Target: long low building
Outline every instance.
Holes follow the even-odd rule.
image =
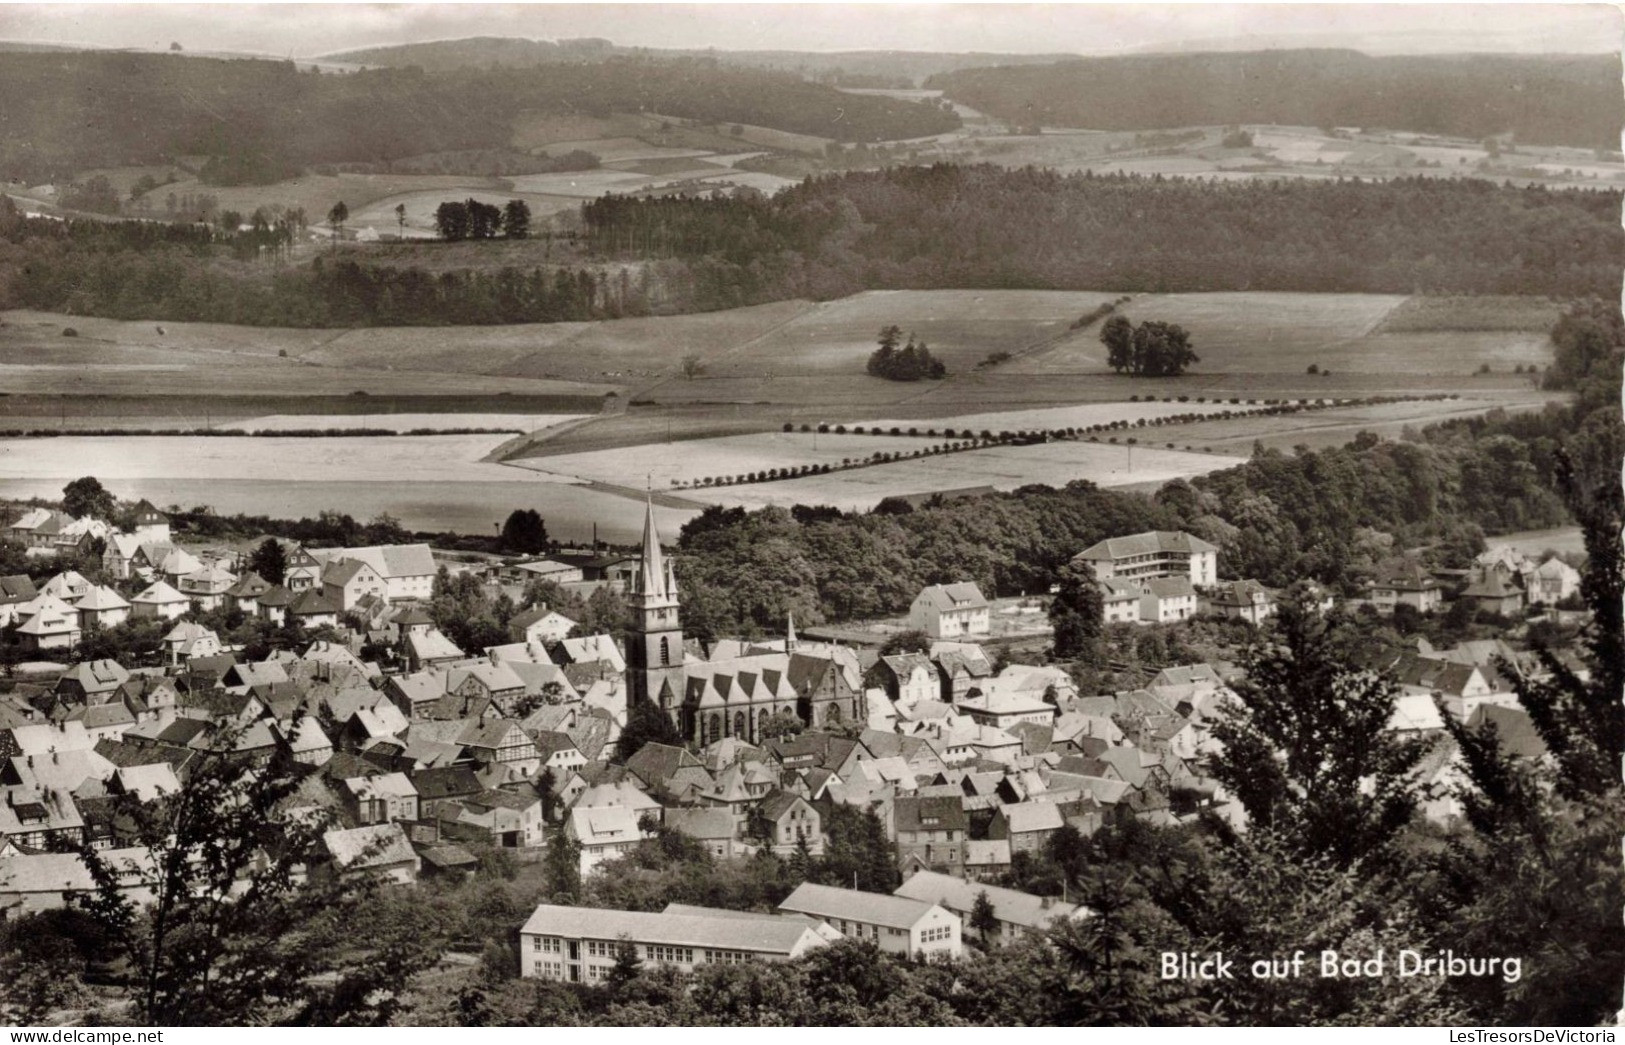
[[[999,924],[998,933],[1001,941],[1009,943],[1025,933],[1046,931],[1056,919],[1076,920],[1090,915],[1087,909],[1071,903],[992,885],[988,885],[921,869],[894,891],[894,895],[941,906],[959,916],[967,929],[979,897],[986,895],[992,907],[994,917]]]
[[[688,972],[701,965],[790,960],[829,943],[809,919],[686,907],[670,914],[545,905],[540,905],[520,930],[521,976],[575,983],[600,982],[614,965],[619,947],[628,941],[644,963],[671,965]]]
[[[780,910],[814,917],[850,939],[870,942],[882,950],[916,958],[932,953],[946,953],[957,958],[962,950],[961,923],[960,918],[935,902],[925,902],[898,896],[804,883],[779,905]]]

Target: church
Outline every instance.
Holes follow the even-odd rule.
[[[809,728],[866,722],[862,673],[856,651],[836,644],[798,641],[791,623],[783,640],[760,642],[723,640],[704,656],[685,651],[675,571],[662,552],[651,504],[647,506],[640,565],[629,592],[633,618],[627,652],[627,683],[629,701],[647,700],[669,717],[686,741],[702,747],[726,737],[760,745],[767,722],[778,712],[794,714]]]

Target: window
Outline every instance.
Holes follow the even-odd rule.
[[[660,656],[660,665],[665,666],[670,664],[669,636],[662,636],[660,640],[659,656]]]
[[[657,945],[651,945],[647,948],[650,960],[665,963],[675,963],[692,964],[694,960],[692,948]]]
[[[921,944],[940,942],[951,938],[951,926],[944,926],[940,927],[929,928],[922,931],[920,937]]]
[[[615,946],[612,941],[602,940],[587,940],[586,944],[588,957],[615,957]]]

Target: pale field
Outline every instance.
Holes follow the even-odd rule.
[[[1151,419],[1187,414],[1215,414],[1226,410],[1241,411],[1263,409],[1256,406],[1185,402],[1145,402],[1095,403],[1073,406],[931,417],[930,427],[993,432],[1035,430],[1049,430],[1107,424],[1117,421],[1133,422],[1141,418]],[[859,422],[866,425],[915,427],[923,424],[921,420],[887,420]]]
[[[689,481],[812,464],[840,465],[845,460],[862,460],[878,452],[887,453],[908,452],[943,443],[941,439],[881,436],[787,433],[781,431],[663,443],[647,443],[633,448],[558,455],[524,459],[509,459],[507,463],[550,474],[639,488],[651,479],[663,488],[675,481]]]
[[[303,207],[310,227],[314,229],[323,223],[330,208],[342,200],[352,214],[351,226],[357,213],[365,211],[368,205],[391,196],[432,191],[471,193],[501,187],[498,179],[469,175],[353,174],[326,175],[306,174],[296,179],[264,186],[221,187],[204,185],[188,178],[150,194],[155,211],[161,211],[166,194],[207,194],[216,197],[221,209],[237,210],[247,216],[261,205],[280,204],[286,208]]]
[[[1560,554],[1586,556],[1583,532],[1579,526],[1535,531],[1523,531],[1496,536],[1486,537],[1486,546],[1491,549],[1503,547],[1511,547],[1532,558],[1540,558],[1549,550]]]
[[[676,148],[654,145],[633,136],[575,140],[563,140],[546,143],[545,153],[555,157],[573,151],[586,151],[598,156],[602,163],[609,164],[647,160],[708,158],[712,155],[708,150]]]
[[[277,480],[299,482],[383,481],[406,479],[418,482],[539,481],[539,475],[479,460],[503,439],[495,435],[455,436],[363,436],[326,439],[231,436],[176,436],[62,437],[0,440],[0,477],[19,480],[50,479],[69,471],[109,481],[175,478]]]
[[[549,152],[567,151],[576,147],[585,147],[586,143],[618,138],[639,132],[646,125],[638,117],[624,114],[603,118],[584,115],[569,115],[531,111],[519,114],[514,121],[514,130],[510,142],[516,149],[538,151],[545,146]]]
[[[622,194],[640,191],[683,180],[679,177],[646,175],[633,172],[610,170],[585,171],[513,176],[507,179],[516,192],[588,199],[611,193]]]
[[[796,180],[763,172],[741,171],[728,172],[708,175],[702,179],[708,186],[742,186],[752,188],[770,195],[782,189],[798,184]]]
[[[398,432],[426,429],[484,429],[530,433],[581,419],[589,415],[490,413],[385,413],[344,415],[324,414],[282,414],[254,417],[217,426],[224,429],[254,432],[320,429],[388,429]]]
[[[354,228],[371,227],[385,234],[397,232],[399,225],[395,207],[405,204],[407,229],[436,234],[434,212],[444,202],[460,202],[472,198],[480,202],[501,207],[514,199],[524,200],[530,208],[533,220],[537,221],[550,215],[572,210],[580,206],[580,199],[522,191],[507,192],[492,191],[491,180],[469,178],[461,184],[435,190],[411,192],[384,197],[360,209],[353,208],[347,227]]]
[[[1060,442],[1020,447],[999,447],[916,459],[784,481],[685,491],[683,496],[716,504],[753,508],[768,505],[829,505],[846,510],[867,510],[888,496],[930,492],[988,485],[1004,491],[1035,483],[1059,487],[1079,478],[1107,486],[1156,483],[1203,474],[1241,464],[1245,458],[1215,455],[1074,442]]]

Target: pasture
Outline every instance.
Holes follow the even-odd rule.
[[[1238,465],[1245,458],[1089,443],[1063,442],[1022,446],[1004,446],[910,460],[784,481],[685,491],[683,496],[711,503],[752,508],[770,505],[830,505],[846,510],[868,510],[888,496],[988,486],[1007,491],[1035,483],[1057,486],[1082,478],[1104,486],[1127,486],[1189,477]]]
[[[217,426],[221,429],[248,432],[267,432],[320,429],[388,429],[398,433],[421,430],[488,429],[494,431],[530,433],[568,422],[579,420],[588,415],[499,413],[379,413],[340,415],[320,414],[279,414],[253,417]]]

